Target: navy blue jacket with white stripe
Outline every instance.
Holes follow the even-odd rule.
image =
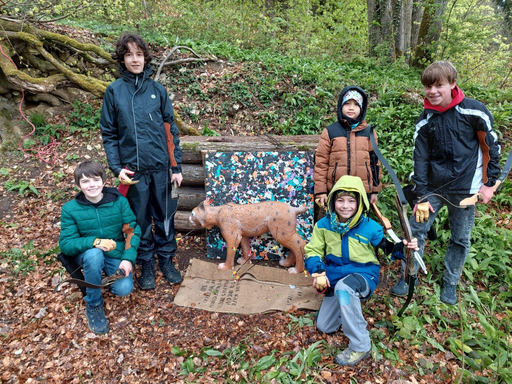
[[[414,137],[414,150],[413,155],[414,171],[410,178],[416,185],[414,191],[418,199],[432,192],[443,194],[472,194],[477,193],[483,184],[490,187],[494,185],[500,173],[499,159],[500,151],[496,133],[493,129],[493,116],[481,102],[466,97],[457,86],[454,93],[456,100],[462,100],[457,104],[443,112],[425,107],[417,122]]]

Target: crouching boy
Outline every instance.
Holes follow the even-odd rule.
[[[327,215],[315,224],[311,240],[305,247],[305,267],[314,278],[313,286],[319,291],[324,291],[326,295],[317,314],[316,325],[321,332],[328,333],[336,332],[341,326],[349,341],[348,348],[335,356],[334,360],[337,364],[353,366],[371,354],[371,343],[367,323],[362,314],[361,301],[368,298],[379,283],[380,266],[374,247],[392,250],[386,243],[382,227],[375,221],[366,216],[370,206],[363,183],[359,177],[344,175],[337,181],[327,198]],[[406,247],[417,250],[417,242],[414,238]],[[393,254],[401,255],[397,248]],[[398,248],[404,248],[401,244]]]
[[[74,172],[74,180],[80,191],[75,198],[63,205],[61,215],[61,229],[59,243],[61,251],[68,256],[74,257],[77,264],[82,266],[85,282],[100,285],[103,271],[109,276],[114,274],[119,268],[124,271],[125,277],[113,283],[110,287],[112,293],[118,296],[125,296],[131,293],[133,289],[133,282],[132,273],[140,240],[141,232],[128,202],[115,188],[105,188],[106,176],[105,168],[100,164],[95,162],[83,162],[77,166]],[[104,303],[100,289],[87,288],[85,297],[86,305],[86,313],[89,329],[97,334],[104,334],[108,332],[109,328],[104,309]]]

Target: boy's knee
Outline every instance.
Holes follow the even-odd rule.
[[[330,334],[336,332],[339,328],[339,326],[334,326],[332,322],[321,321],[319,322],[317,317],[316,323],[316,327],[319,331],[323,333]]]
[[[133,284],[133,279],[131,275],[129,277],[119,280],[113,285],[111,289],[112,293],[116,295],[116,296],[123,297],[129,295],[133,290],[134,285]]]
[[[102,250],[96,248],[92,248],[86,251],[85,251],[82,257],[82,260],[84,265],[93,266],[98,266],[99,268],[103,268],[104,260],[104,255]]]

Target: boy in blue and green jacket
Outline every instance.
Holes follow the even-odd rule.
[[[349,341],[349,347],[334,357],[336,364],[353,366],[371,354],[371,342],[367,328],[367,323],[362,314],[361,301],[369,297],[379,283],[380,264],[374,248],[378,247],[393,252],[392,259],[403,258],[403,248],[402,244],[395,248],[385,239],[382,227],[366,215],[370,207],[362,180],[358,177],[345,175],[338,180],[330,192],[327,201],[327,214],[315,224],[311,239],[305,248],[305,267],[314,278],[313,286],[319,291],[324,291],[326,295],[318,312],[315,325],[321,332],[330,333],[337,331],[341,326]],[[408,248],[417,249],[416,238],[407,244]]]
[[[77,264],[82,266],[85,281],[93,284],[100,285],[103,271],[108,275],[113,275],[119,268],[124,271],[125,277],[112,284],[110,288],[113,293],[118,296],[127,296],[133,289],[133,282],[132,273],[137,254],[141,232],[127,199],[120,194],[117,189],[105,187],[106,177],[105,169],[101,164],[94,162],[83,162],[77,166],[74,173],[75,182],[81,192],[77,193],[76,198],[63,205],[61,215],[61,229],[59,243],[61,251],[69,257],[74,257]],[[97,334],[104,334],[109,330],[100,289],[87,288],[85,297],[86,305],[86,314],[90,330]]]

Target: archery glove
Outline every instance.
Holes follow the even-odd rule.
[[[430,205],[428,201],[427,202],[419,203],[416,206],[416,212],[415,214],[416,218],[416,222],[422,223],[427,222],[429,218],[429,215]]]
[[[115,247],[117,246],[115,241],[110,239],[102,239],[96,238],[94,241],[94,247],[100,248],[105,248],[107,252],[109,252],[117,248]]]

